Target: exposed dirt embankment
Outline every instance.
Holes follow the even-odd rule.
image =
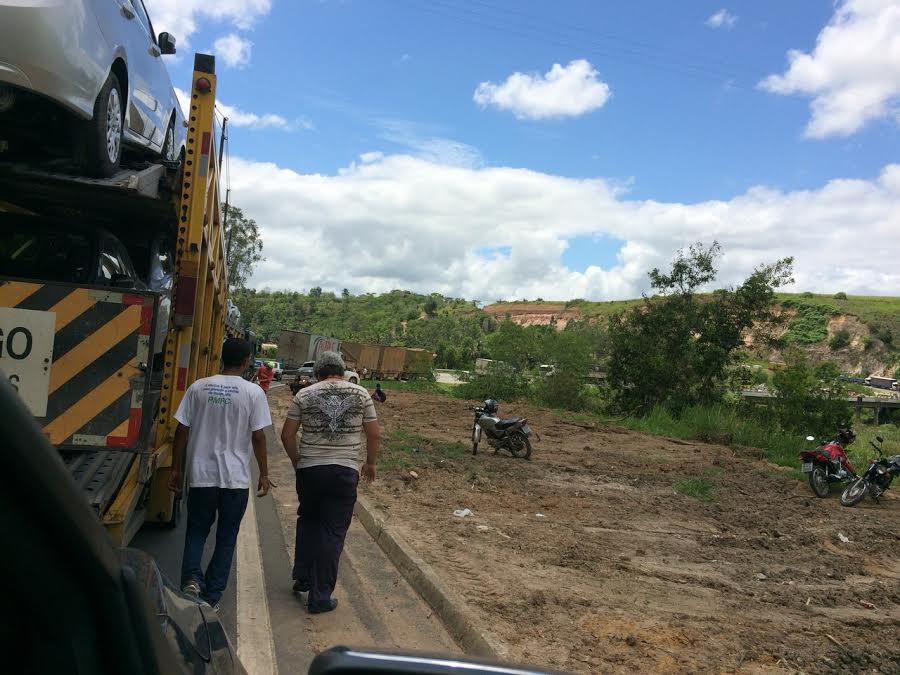
[[[498,320],[508,319],[520,325],[526,326],[555,324],[558,330],[563,330],[570,321],[582,320],[583,316],[579,310],[567,307],[564,303],[518,303],[512,304],[500,303],[486,306],[483,310]]]

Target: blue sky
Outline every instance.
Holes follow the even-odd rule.
[[[854,179],[871,186],[900,154],[897,109],[898,76],[881,76],[883,115],[864,107],[832,113],[811,133],[811,102],[818,97],[840,99],[846,64],[834,63],[834,52],[813,53],[824,30],[843,8],[860,35],[885,18],[864,14],[859,1],[836,5],[829,0],[677,3],[669,2],[603,3],[581,0],[556,3],[497,0],[227,0],[216,14],[199,3],[146,0],[156,23],[191,21],[196,26],[181,57],[169,65],[175,86],[188,87],[191,50],[209,50],[224,36],[235,36],[245,47],[230,66],[219,57],[219,100],[246,113],[278,116],[280,124],[235,126],[230,135],[231,152],[245,172],[268,162],[307,181],[318,174],[334,185],[343,175],[388,165],[393,158],[410,157],[422,162],[421,170],[449,171],[454,167],[484,178],[493,169],[523,169],[567,186],[600,180],[614,202],[625,207],[727,204],[736,207],[759,185],[786,197],[822,191],[836,179]],[[546,113],[536,120],[530,112],[474,100],[480,83],[493,83],[495,92],[515,73],[539,79],[556,64],[563,68],[580,59],[591,72],[590,82],[607,87],[606,101],[578,113]],[[627,223],[608,227],[600,217],[587,225],[570,213],[549,244],[560,273],[627,267],[620,255],[629,241]],[[518,269],[515,241],[485,242],[474,236],[441,269],[491,247]],[[812,55],[816,74],[789,71],[789,49]],[[541,239],[540,222],[502,222],[498,228]],[[404,283],[403,275],[354,279],[359,290]],[[276,239],[288,227],[320,238],[319,226],[301,221],[271,226]],[[851,61],[863,80],[876,57],[863,51]],[[438,288],[459,292],[467,288],[443,275],[432,280]],[[386,227],[410,214],[380,215],[372,227]],[[412,185],[379,175],[389,189],[410,190]],[[772,75],[783,76],[782,90],[759,84]],[[523,295],[529,286],[510,282],[510,295]],[[501,201],[495,205],[501,221],[511,204]],[[729,233],[729,224],[718,223],[709,234]],[[898,3],[885,0],[877,11],[892,12]],[[185,41],[177,25],[165,24],[163,28]],[[659,240],[654,256],[671,256]],[[270,218],[252,213],[265,227]],[[858,269],[846,278],[860,280]]]

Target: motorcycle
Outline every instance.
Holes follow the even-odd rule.
[[[474,412],[474,418],[472,432],[472,454],[477,455],[480,440],[483,432],[490,446],[495,449],[495,453],[501,449],[507,450],[515,457],[519,458],[530,459],[532,448],[530,438],[535,434],[527,423],[527,419],[521,417],[506,419],[500,419],[497,415],[498,407],[496,401],[490,399],[484,402],[484,406],[471,408]]]
[[[816,449],[801,452],[800,457],[803,463],[802,471],[807,474],[810,487],[817,497],[823,498],[828,496],[831,483],[856,479],[857,475],[853,466],[846,455],[845,449],[855,438],[855,434],[851,428],[839,429],[837,438],[830,442],[822,442]],[[807,436],[806,441],[815,441],[814,436]]]
[[[851,507],[861,502],[868,493],[877,504],[882,495],[889,487],[894,477],[900,474],[900,454],[885,458],[882,452],[883,437],[876,437],[877,443],[870,441],[871,446],[876,450],[878,457],[872,460],[867,471],[844,490],[841,496],[841,502],[843,506]]]

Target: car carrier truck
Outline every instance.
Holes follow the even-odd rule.
[[[181,506],[167,487],[171,466],[171,446],[176,423],[173,416],[187,387],[196,379],[218,372],[227,312],[227,278],[214,124],[216,82],[214,57],[200,54],[195,56],[185,152],[179,163],[136,166],[105,179],[86,179],[65,173],[64,168],[0,164],[0,371],[14,385],[117,545],[127,544],[144,521],[175,525]]]

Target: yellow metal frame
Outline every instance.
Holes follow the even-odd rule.
[[[189,130],[181,183],[173,297],[178,298],[180,283],[195,283],[193,316],[180,320],[172,311],[165,351],[165,364],[154,450],[151,459],[153,474],[146,517],[148,521],[167,522],[172,519],[175,501],[168,487],[172,461],[171,446],[177,424],[174,415],[188,386],[197,379],[220,372],[221,349],[225,334],[225,320],[227,312],[227,278],[223,227],[219,195],[219,175],[214,134],[214,116],[216,89],[216,78],[211,57],[200,55],[195,59],[188,120]],[[208,88],[197,86],[202,79],[209,84]],[[187,364],[182,358],[187,353]]]

